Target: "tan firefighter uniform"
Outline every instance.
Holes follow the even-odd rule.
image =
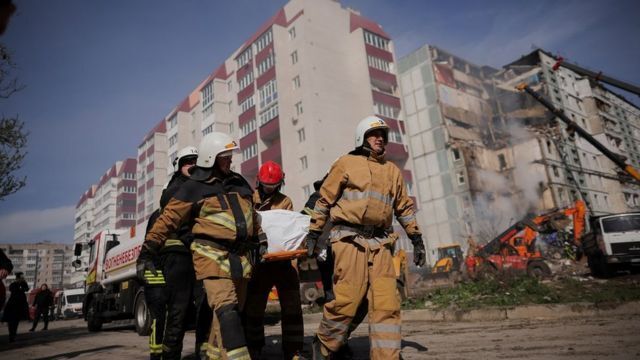
[[[400,170],[391,162],[384,160],[384,156],[362,149],[339,158],[333,165],[320,191],[321,196],[314,208],[309,231],[321,232],[326,221],[330,219],[334,224],[330,237],[331,247],[335,258],[334,273],[334,284],[335,300],[325,304],[323,316],[317,335],[320,342],[332,352],[336,352],[346,340],[349,328],[359,306],[366,295],[369,303],[369,328],[371,348],[370,357],[374,359],[399,359],[401,342],[400,302],[396,289],[396,277],[392,260],[394,242],[397,237],[389,236],[394,214],[409,236],[420,233],[415,217],[413,200],[407,195],[406,186]]]
[[[147,235],[145,241],[162,243],[184,223],[193,223],[192,230],[194,238],[191,248],[196,276],[197,280],[203,280],[208,301],[215,315],[209,342],[208,351],[209,358],[238,359],[250,359],[246,343],[239,313],[243,308],[248,280],[252,269],[249,257],[249,250],[257,245],[259,241],[267,241],[260,226],[259,214],[253,210],[252,189],[241,175],[232,172],[223,178],[214,177],[206,182],[187,180],[165,207],[163,212]]]
[[[290,260],[284,260],[262,263],[257,265],[249,284],[246,306],[245,307],[247,344],[252,353],[257,355],[265,344],[264,325],[264,315],[269,293],[274,285],[277,289],[281,312],[282,336],[282,346],[284,359],[292,359],[296,353],[302,353],[304,333],[300,294],[300,283],[297,271]],[[287,196],[277,191],[264,197],[263,201],[257,189],[253,196],[255,209],[262,211],[279,209],[288,210],[293,210],[293,204]]]

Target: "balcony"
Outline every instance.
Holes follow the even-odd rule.
[[[258,89],[268,82],[269,81],[273,79],[275,79],[276,75],[275,65],[274,65],[257,78],[256,82],[256,86]]]
[[[413,183],[412,174],[411,170],[403,169],[401,170],[403,178],[406,183]]]
[[[254,94],[254,83],[251,83],[243,89],[238,92],[237,95],[237,100],[238,104],[242,103],[242,101],[243,101]]]
[[[243,149],[247,148],[248,146],[257,142],[257,132],[254,130],[240,139],[239,144],[240,148]]]
[[[373,92],[372,90],[372,95],[374,102],[388,105],[394,108],[400,109],[401,107],[401,103],[399,98],[397,97],[380,92],[374,90]]]
[[[273,161],[277,163],[281,163],[282,156],[281,153],[281,144],[279,138],[278,140],[273,142],[267,149],[261,152],[261,155],[262,163],[264,163],[268,161]]]
[[[241,114],[239,115],[238,120],[239,126],[241,127],[249,121],[255,118],[256,112],[255,106],[253,106]]]
[[[270,142],[280,138],[279,123],[279,117],[276,117],[270,120],[260,127],[260,138],[266,142]]]
[[[241,174],[250,182],[250,178],[254,178],[258,171],[258,158],[259,157],[255,156],[254,157],[245,161],[241,163]],[[250,184],[252,183],[251,181]]]
[[[397,80],[395,75],[369,66],[369,74],[373,85],[382,89],[386,91],[392,92],[397,86]]]
[[[403,166],[408,157],[408,153],[405,148],[403,144],[395,143],[388,143],[386,147],[386,153],[385,157],[389,160],[395,162],[400,168],[402,164]]]

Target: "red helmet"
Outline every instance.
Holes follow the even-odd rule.
[[[265,185],[278,185],[282,183],[284,179],[284,174],[281,169],[280,165],[272,161],[267,161],[260,167],[258,177],[259,182]]]

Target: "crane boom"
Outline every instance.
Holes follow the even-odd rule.
[[[578,65],[571,63],[565,61],[563,57],[558,57],[555,63],[552,68],[555,71],[561,66],[573,71],[581,75],[587,76],[597,81],[603,82],[616,87],[623,90],[633,93],[640,96],[640,87],[636,85],[616,79],[612,77],[605,75],[601,72],[596,73],[596,72],[586,69]]]
[[[551,102],[544,98],[541,94],[534,90],[525,83],[521,83],[515,87],[521,91],[525,91],[532,96],[539,102],[567,125],[569,129],[574,131],[597,149],[604,155],[637,181],[640,182],[640,172],[625,162],[625,159],[621,156],[613,152],[597,140],[590,134],[576,123],[567,117],[562,110],[555,107]]]

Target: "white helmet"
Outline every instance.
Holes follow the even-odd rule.
[[[218,155],[224,152],[233,151],[239,149],[238,143],[229,135],[221,132],[211,132],[204,137],[201,141],[198,148],[198,158],[196,164],[198,167],[205,168],[212,168]]]
[[[182,160],[190,157],[197,158],[198,154],[198,149],[193,146],[188,146],[184,148],[183,148],[177,152],[177,154],[175,160],[174,158],[172,163],[174,168],[174,172],[176,172],[180,171],[180,164]]]
[[[388,136],[389,128],[387,124],[380,118],[376,116],[368,116],[360,121],[357,126],[355,134],[355,146],[359,147],[363,145],[366,138],[367,133],[373,130],[380,129],[384,130],[385,134],[385,145],[388,141]]]

